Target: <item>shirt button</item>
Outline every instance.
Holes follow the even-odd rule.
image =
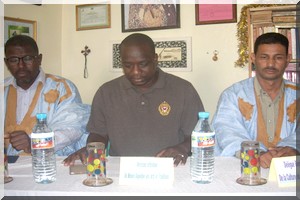
[[[269,136],[269,141],[272,141],[273,139],[273,137],[271,136]]]
[[[145,102],[141,102],[141,105],[145,105]]]

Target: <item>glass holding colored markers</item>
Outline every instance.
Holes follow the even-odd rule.
[[[107,185],[113,183],[112,179],[106,177],[106,159],[105,148],[105,144],[100,142],[93,142],[87,144],[87,177],[83,182],[83,184],[87,186],[98,187]]]
[[[260,164],[259,160],[260,152],[259,142],[255,141],[245,141],[241,143],[241,150],[240,154],[241,164],[241,177],[237,179],[237,183],[244,185],[253,185],[251,186],[257,185],[261,185],[267,183],[266,179],[262,178],[261,177],[260,168]]]

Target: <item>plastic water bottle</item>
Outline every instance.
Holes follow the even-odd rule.
[[[32,163],[33,175],[35,182],[40,183],[53,183],[56,179],[56,161],[54,149],[55,144],[54,143],[54,134],[51,130],[47,125],[47,114],[43,113],[39,113],[36,115],[37,123],[33,129],[31,136],[31,145],[32,159]]]
[[[199,112],[198,115],[199,119],[195,127],[191,137],[191,148],[192,154],[191,156],[190,171],[193,182],[205,184],[212,182],[214,171],[214,153],[215,137],[215,133],[210,125],[209,120],[208,122],[209,116],[209,112]]]

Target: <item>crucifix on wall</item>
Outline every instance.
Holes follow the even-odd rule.
[[[87,63],[87,55],[92,51],[88,48],[87,44],[84,48],[85,49],[80,52],[85,56],[85,60],[84,73],[84,78],[88,78],[88,74]]]

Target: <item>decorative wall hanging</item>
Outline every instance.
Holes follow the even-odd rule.
[[[214,50],[213,53],[214,54],[212,58],[213,61],[217,61],[218,60],[218,56],[219,52],[216,50]]]
[[[182,38],[159,39],[154,39],[155,46],[155,50],[158,55],[158,66],[165,71],[191,71],[192,68],[191,63],[191,37],[180,37]],[[111,52],[112,57],[111,60],[111,71],[122,72],[122,66],[119,48],[121,41],[112,41],[111,44],[112,49]]]

